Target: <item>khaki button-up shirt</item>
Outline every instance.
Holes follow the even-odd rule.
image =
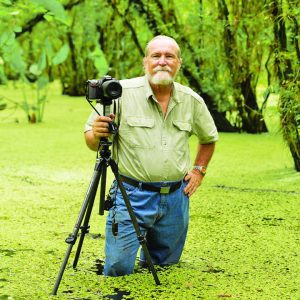
[[[168,107],[167,113],[164,115],[158,102],[155,97],[146,76],[120,81],[123,89],[121,98],[118,101],[120,108],[117,118],[120,125],[117,136],[113,140],[113,157],[118,163],[120,173],[138,180],[147,182],[170,181],[178,180],[182,179],[189,170],[191,166],[188,138],[193,134],[197,136],[200,144],[205,144],[217,141],[218,135],[214,122],[202,98],[197,94],[187,87],[175,82],[173,86],[173,92]],[[85,131],[92,130],[91,126],[97,114],[93,111],[85,125]],[[101,104],[97,104],[98,111],[102,114]]]

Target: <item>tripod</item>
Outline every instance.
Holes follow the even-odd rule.
[[[101,142],[100,157],[97,157],[92,178],[86,195],[80,211],[79,215],[72,233],[67,237],[66,242],[69,246],[68,247],[55,284],[53,290],[52,294],[56,295],[60,283],[70,255],[73,247],[76,242],[79,230],[82,229],[73,264],[73,268],[76,268],[79,258],[85,235],[89,230],[89,222],[94,203],[95,198],[99,183],[100,177],[101,179],[99,215],[104,215],[104,203],[107,167],[110,166],[119,187],[128,211],[133,225],[137,235],[137,238],[144,252],[147,264],[152,274],[156,284],[161,285],[157,275],[148,250],[145,237],[142,234],[131,205],[128,196],[120,178],[117,164],[111,157],[111,152],[109,147],[112,143],[107,140],[107,138],[101,138]]]

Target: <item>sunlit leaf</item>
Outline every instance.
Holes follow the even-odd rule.
[[[0,48],[4,46],[5,45],[12,45],[14,43],[15,37],[15,33],[10,31],[5,31],[5,33],[4,31],[0,37]]]
[[[68,44],[64,44],[58,52],[54,57],[52,61],[53,64],[56,65],[57,65],[65,61],[68,56],[69,51],[69,47]]]
[[[32,74],[37,76],[41,74],[41,70],[39,68],[37,64],[32,64],[29,69],[29,72],[32,73]]]
[[[38,67],[40,71],[43,71],[45,68],[47,64],[46,57],[46,55],[45,50],[43,50],[40,56],[38,63]]]
[[[48,13],[47,12],[44,16],[44,17],[48,22],[52,22],[54,20],[54,16],[52,14]]]
[[[99,76],[102,76],[108,73],[109,66],[106,59],[104,54],[100,48],[101,47],[97,47],[94,52],[92,52],[89,56],[92,60],[94,64],[94,65],[99,73]]]
[[[21,26],[17,26],[14,28],[14,32],[22,32],[22,27]]]
[[[54,55],[54,53],[52,45],[49,39],[50,38],[46,38],[44,45],[44,49],[46,53],[46,55],[48,59],[48,63],[51,64],[52,64],[52,59]]]
[[[20,11],[14,11],[10,13],[10,15],[14,15],[13,16],[21,14],[20,13]]]

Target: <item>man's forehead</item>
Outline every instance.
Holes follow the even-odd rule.
[[[148,54],[151,52],[174,52],[176,55],[179,50],[179,48],[177,44],[171,39],[163,38],[159,38],[161,39],[156,39],[150,42],[148,46]]]

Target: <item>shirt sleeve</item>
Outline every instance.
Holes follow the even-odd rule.
[[[203,99],[197,94],[194,97],[193,121],[192,129],[193,133],[197,136],[200,144],[207,144],[215,142],[218,140],[218,133],[213,119]]]
[[[92,130],[92,125],[95,119],[98,115],[94,109],[89,116],[86,123],[84,128],[84,132],[86,132]],[[101,114],[102,110],[103,110],[103,106],[101,104],[97,103],[95,107],[97,111]]]

